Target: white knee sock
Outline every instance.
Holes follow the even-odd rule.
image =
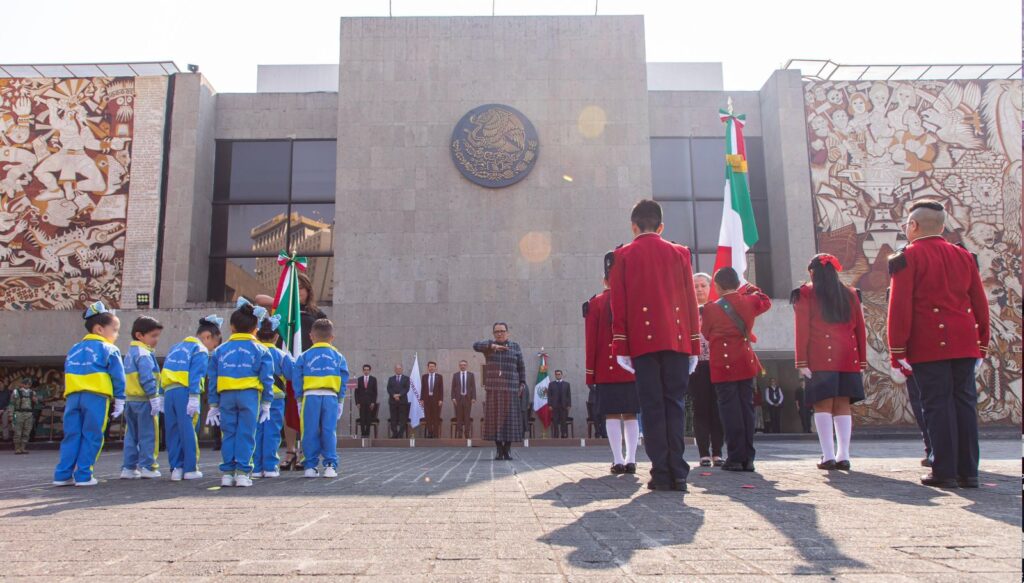
[[[814,412],[814,420],[824,461],[835,460],[834,444],[833,437],[833,418],[831,413],[819,412]]]
[[[852,432],[852,416],[848,415],[842,415],[833,417],[838,445],[838,449],[836,457],[836,461],[842,461],[849,460],[851,434]]]
[[[639,439],[639,422],[635,419],[623,421],[626,447],[625,458],[625,463],[636,463],[636,452]]]
[[[610,446],[612,451],[614,464],[623,464],[622,431],[621,419],[615,418],[610,418],[606,420],[606,430]]]

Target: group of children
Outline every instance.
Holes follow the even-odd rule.
[[[90,305],[83,315],[87,335],[70,350],[65,361],[65,394],[64,433],[53,483],[57,486],[95,486],[94,465],[102,449],[108,419],[124,417],[125,434],[121,479],[158,479],[159,415],[163,412],[165,437],[172,481],[200,479],[197,427],[203,392],[208,393],[207,425],[220,427],[222,438],[221,486],[251,487],[253,477],[277,478],[287,380],[291,382],[301,407],[305,477],[318,477],[321,459],[324,477],[337,477],[336,426],[342,412],[349,374],[345,357],[333,347],[334,327],[329,319],[316,320],[309,333],[314,345],[296,358],[277,347],[279,316],[268,316],[267,310],[239,297],[229,322],[232,335],[222,343],[223,318],[213,315],[201,319],[197,332],[171,347],[161,370],[154,353],[164,326],[151,317],[141,316],[132,324],[130,349],[124,359],[115,344],[120,328],[120,319],[100,301]]]

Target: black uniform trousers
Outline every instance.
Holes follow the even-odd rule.
[[[552,437],[557,438],[559,437],[564,438],[568,437],[568,430],[567,425],[568,411],[566,407],[560,406],[552,408]]]
[[[692,400],[693,412],[693,422],[696,441],[700,457],[721,457],[724,435],[716,397],[710,378],[710,367],[708,361],[700,361],[690,378],[689,391]]]
[[[359,404],[359,425],[361,436],[365,438],[369,437],[372,423],[374,420],[374,403],[364,402]]]
[[[754,438],[755,423],[753,401],[754,378],[714,384],[718,400],[718,405],[724,429],[728,455],[726,463],[750,464],[754,461],[756,451],[753,444]]]
[[[686,481],[690,469],[683,457],[685,446],[685,399],[689,379],[687,354],[670,351],[661,351],[640,356],[633,359],[643,425],[645,451],[652,464],[652,482],[661,485],[672,485],[674,481]]]
[[[956,359],[913,364],[913,376],[920,391],[926,427],[933,453],[932,474],[939,479],[978,477],[979,452],[975,369],[976,359],[971,358]]]
[[[906,384],[908,393],[908,398],[911,409],[922,436],[925,450],[925,455],[930,461],[932,458],[932,450],[931,443],[927,429],[921,398],[921,390],[915,375],[911,375],[907,380]]]
[[[390,431],[392,438],[403,438],[407,437],[407,432],[408,420],[410,409],[410,404],[389,399]]]

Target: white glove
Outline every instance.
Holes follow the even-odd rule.
[[[151,408],[151,415],[156,416],[163,412],[163,400],[161,396],[156,396],[149,399],[149,401]]]
[[[978,358],[976,361],[975,370],[976,374],[980,369],[984,361],[984,358]]]
[[[906,383],[908,374],[913,372],[912,367],[906,359],[900,359],[896,361],[897,366],[891,366],[890,370],[892,378],[898,383]]]
[[[212,405],[208,412],[206,419],[206,425],[211,426],[219,426],[220,422],[221,416],[218,405]]]
[[[339,419],[342,417],[344,408],[344,400],[339,400],[338,407],[338,415]]]
[[[268,401],[260,404],[260,414],[257,422],[261,424],[269,420],[270,416],[270,411],[271,405]]]
[[[125,399],[114,399],[114,405],[112,415],[113,419],[119,418],[123,413],[125,405]]]
[[[689,366],[688,375],[692,375],[696,369],[699,361],[699,357],[695,355],[690,355],[689,358],[688,368]]]
[[[633,367],[631,357],[627,356],[617,356],[616,360],[620,367],[630,373],[635,373],[635,369]]]
[[[189,395],[188,402],[186,408],[186,414],[191,417],[199,412],[200,408],[200,395]]]
[[[798,370],[799,376],[800,376],[809,380],[812,378],[813,374],[809,368],[805,367],[800,367]]]

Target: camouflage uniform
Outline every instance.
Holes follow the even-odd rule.
[[[34,409],[38,401],[34,390],[26,386],[22,386],[15,389],[12,393],[8,409],[12,417],[12,422],[14,430],[14,445],[16,454],[27,453],[26,449],[34,423]]]

